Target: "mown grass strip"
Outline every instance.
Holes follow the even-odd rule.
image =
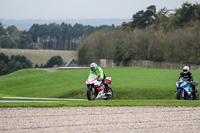
[[[98,100],[94,101],[67,101],[61,102],[43,103],[22,103],[24,102],[18,103],[0,103],[0,108],[4,108],[23,107],[35,107],[39,108],[50,107],[94,107],[101,106],[116,107],[131,106],[129,107],[138,106],[164,106],[168,107],[169,106],[173,106],[177,107],[179,106],[196,107],[200,107],[200,101],[198,100],[194,101],[194,100],[157,100],[115,100],[109,101],[101,100]]]

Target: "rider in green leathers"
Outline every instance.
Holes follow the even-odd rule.
[[[91,63],[90,68],[91,69],[90,72],[89,76],[92,74],[94,74],[98,76],[98,81],[102,81],[102,83],[103,83],[105,87],[105,91],[107,91],[107,89],[108,85],[106,81],[106,77],[101,67],[97,66],[97,64],[95,63]]]

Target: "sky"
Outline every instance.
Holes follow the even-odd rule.
[[[165,7],[168,9],[180,8],[181,6],[187,0],[0,0],[0,19],[112,19],[121,18],[119,19],[128,18],[132,18],[132,15],[141,10],[145,11],[148,6],[152,5],[156,5],[157,13],[161,9]],[[196,2],[200,3],[200,0],[188,0],[189,3],[195,4]]]

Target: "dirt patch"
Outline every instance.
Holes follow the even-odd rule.
[[[83,91],[84,90],[76,90],[74,91],[69,92],[71,93],[64,94],[58,97],[59,98],[64,98],[73,97],[77,96],[82,95],[87,92]]]
[[[78,133],[87,132],[107,132],[111,133],[132,132],[192,132],[200,132],[200,107],[70,107],[66,108],[0,108],[0,132],[7,132],[11,133],[20,132],[29,132],[33,133],[44,132],[65,132],[69,133],[80,132]]]
[[[54,68],[37,68],[35,69],[45,70],[49,72],[57,72],[57,68],[56,67]]]

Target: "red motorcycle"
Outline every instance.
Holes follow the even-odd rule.
[[[113,93],[112,89],[108,86],[106,91],[105,92],[105,87],[102,82],[103,81],[98,81],[98,76],[93,74],[91,75],[90,75],[86,81],[87,88],[88,88],[87,92],[87,96],[88,100],[103,99],[108,100],[112,100],[113,98]],[[106,80],[108,85],[111,85],[111,77],[107,77]]]

